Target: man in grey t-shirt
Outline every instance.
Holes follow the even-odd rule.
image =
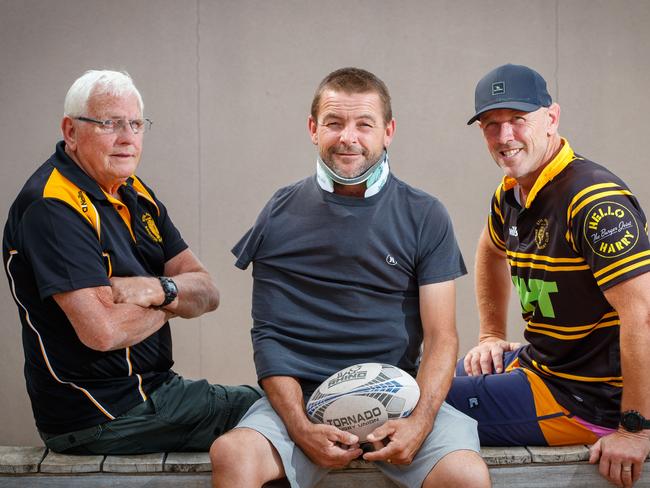
[[[453,374],[457,351],[454,279],[466,273],[448,215],[438,200],[392,176],[386,151],[396,131],[387,88],[374,74],[353,67],[333,72],[322,81],[313,100],[309,126],[311,138],[318,149],[317,174],[277,191],[233,251],[242,270],[253,262],[253,343],[257,374],[266,396],[256,403],[233,431],[212,445],[213,487],[259,487],[268,481],[286,476],[293,488],[313,487],[331,468],[344,466],[361,454],[401,486],[489,487],[488,471],[480,456],[475,423],[443,402]],[[421,390],[420,402],[409,417],[387,422],[368,437],[375,450],[364,454],[356,437],[333,426],[312,424],[305,415],[304,400],[321,381],[340,369],[361,362],[380,362],[395,365],[415,375]]]

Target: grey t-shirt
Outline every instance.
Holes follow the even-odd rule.
[[[455,279],[467,272],[454,236],[451,222],[443,205],[435,198],[408,185],[391,175],[380,192],[368,198],[347,197],[326,192],[319,187],[313,176],[277,191],[261,212],[255,224],[233,248],[237,267],[244,269],[253,261],[252,338],[258,379],[277,375],[298,377],[306,394],[336,371],[356,363],[380,362],[394,365],[415,374],[422,340],[422,328],[419,310],[418,286]]]

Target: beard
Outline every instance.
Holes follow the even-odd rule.
[[[348,146],[343,144],[339,144],[330,147],[325,151],[320,153],[321,158],[330,170],[340,177],[347,179],[355,178],[363,174],[379,160],[381,153],[377,154],[372,153],[360,146],[354,145]],[[362,161],[351,164],[344,164],[337,162],[336,158],[338,153],[355,154],[363,157]]]

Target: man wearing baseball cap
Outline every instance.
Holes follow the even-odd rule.
[[[480,320],[479,343],[458,363],[457,375],[446,401],[478,421],[481,445],[547,445],[592,444],[590,462],[600,462],[599,473],[618,486],[631,486],[640,476],[650,444],[650,380],[643,367],[650,345],[650,252],[646,217],[630,189],[612,172],[574,152],[568,141],[558,134],[560,106],[552,101],[541,74],[525,66],[508,64],[494,69],[479,81],[475,93],[475,114],[467,123],[478,121],[491,156],[505,174],[492,197],[488,222],[480,238],[476,258],[476,286]],[[507,307],[512,283],[519,295],[527,343],[523,346],[506,340]]]

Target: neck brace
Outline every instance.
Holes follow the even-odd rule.
[[[387,152],[384,151],[378,161],[369,168],[361,175],[354,178],[343,178],[336,174],[318,157],[316,166],[317,180],[321,188],[329,193],[333,193],[333,183],[335,182],[344,185],[352,185],[366,182],[366,188],[364,197],[368,197],[377,193],[383,186],[387,179],[390,172]]]

